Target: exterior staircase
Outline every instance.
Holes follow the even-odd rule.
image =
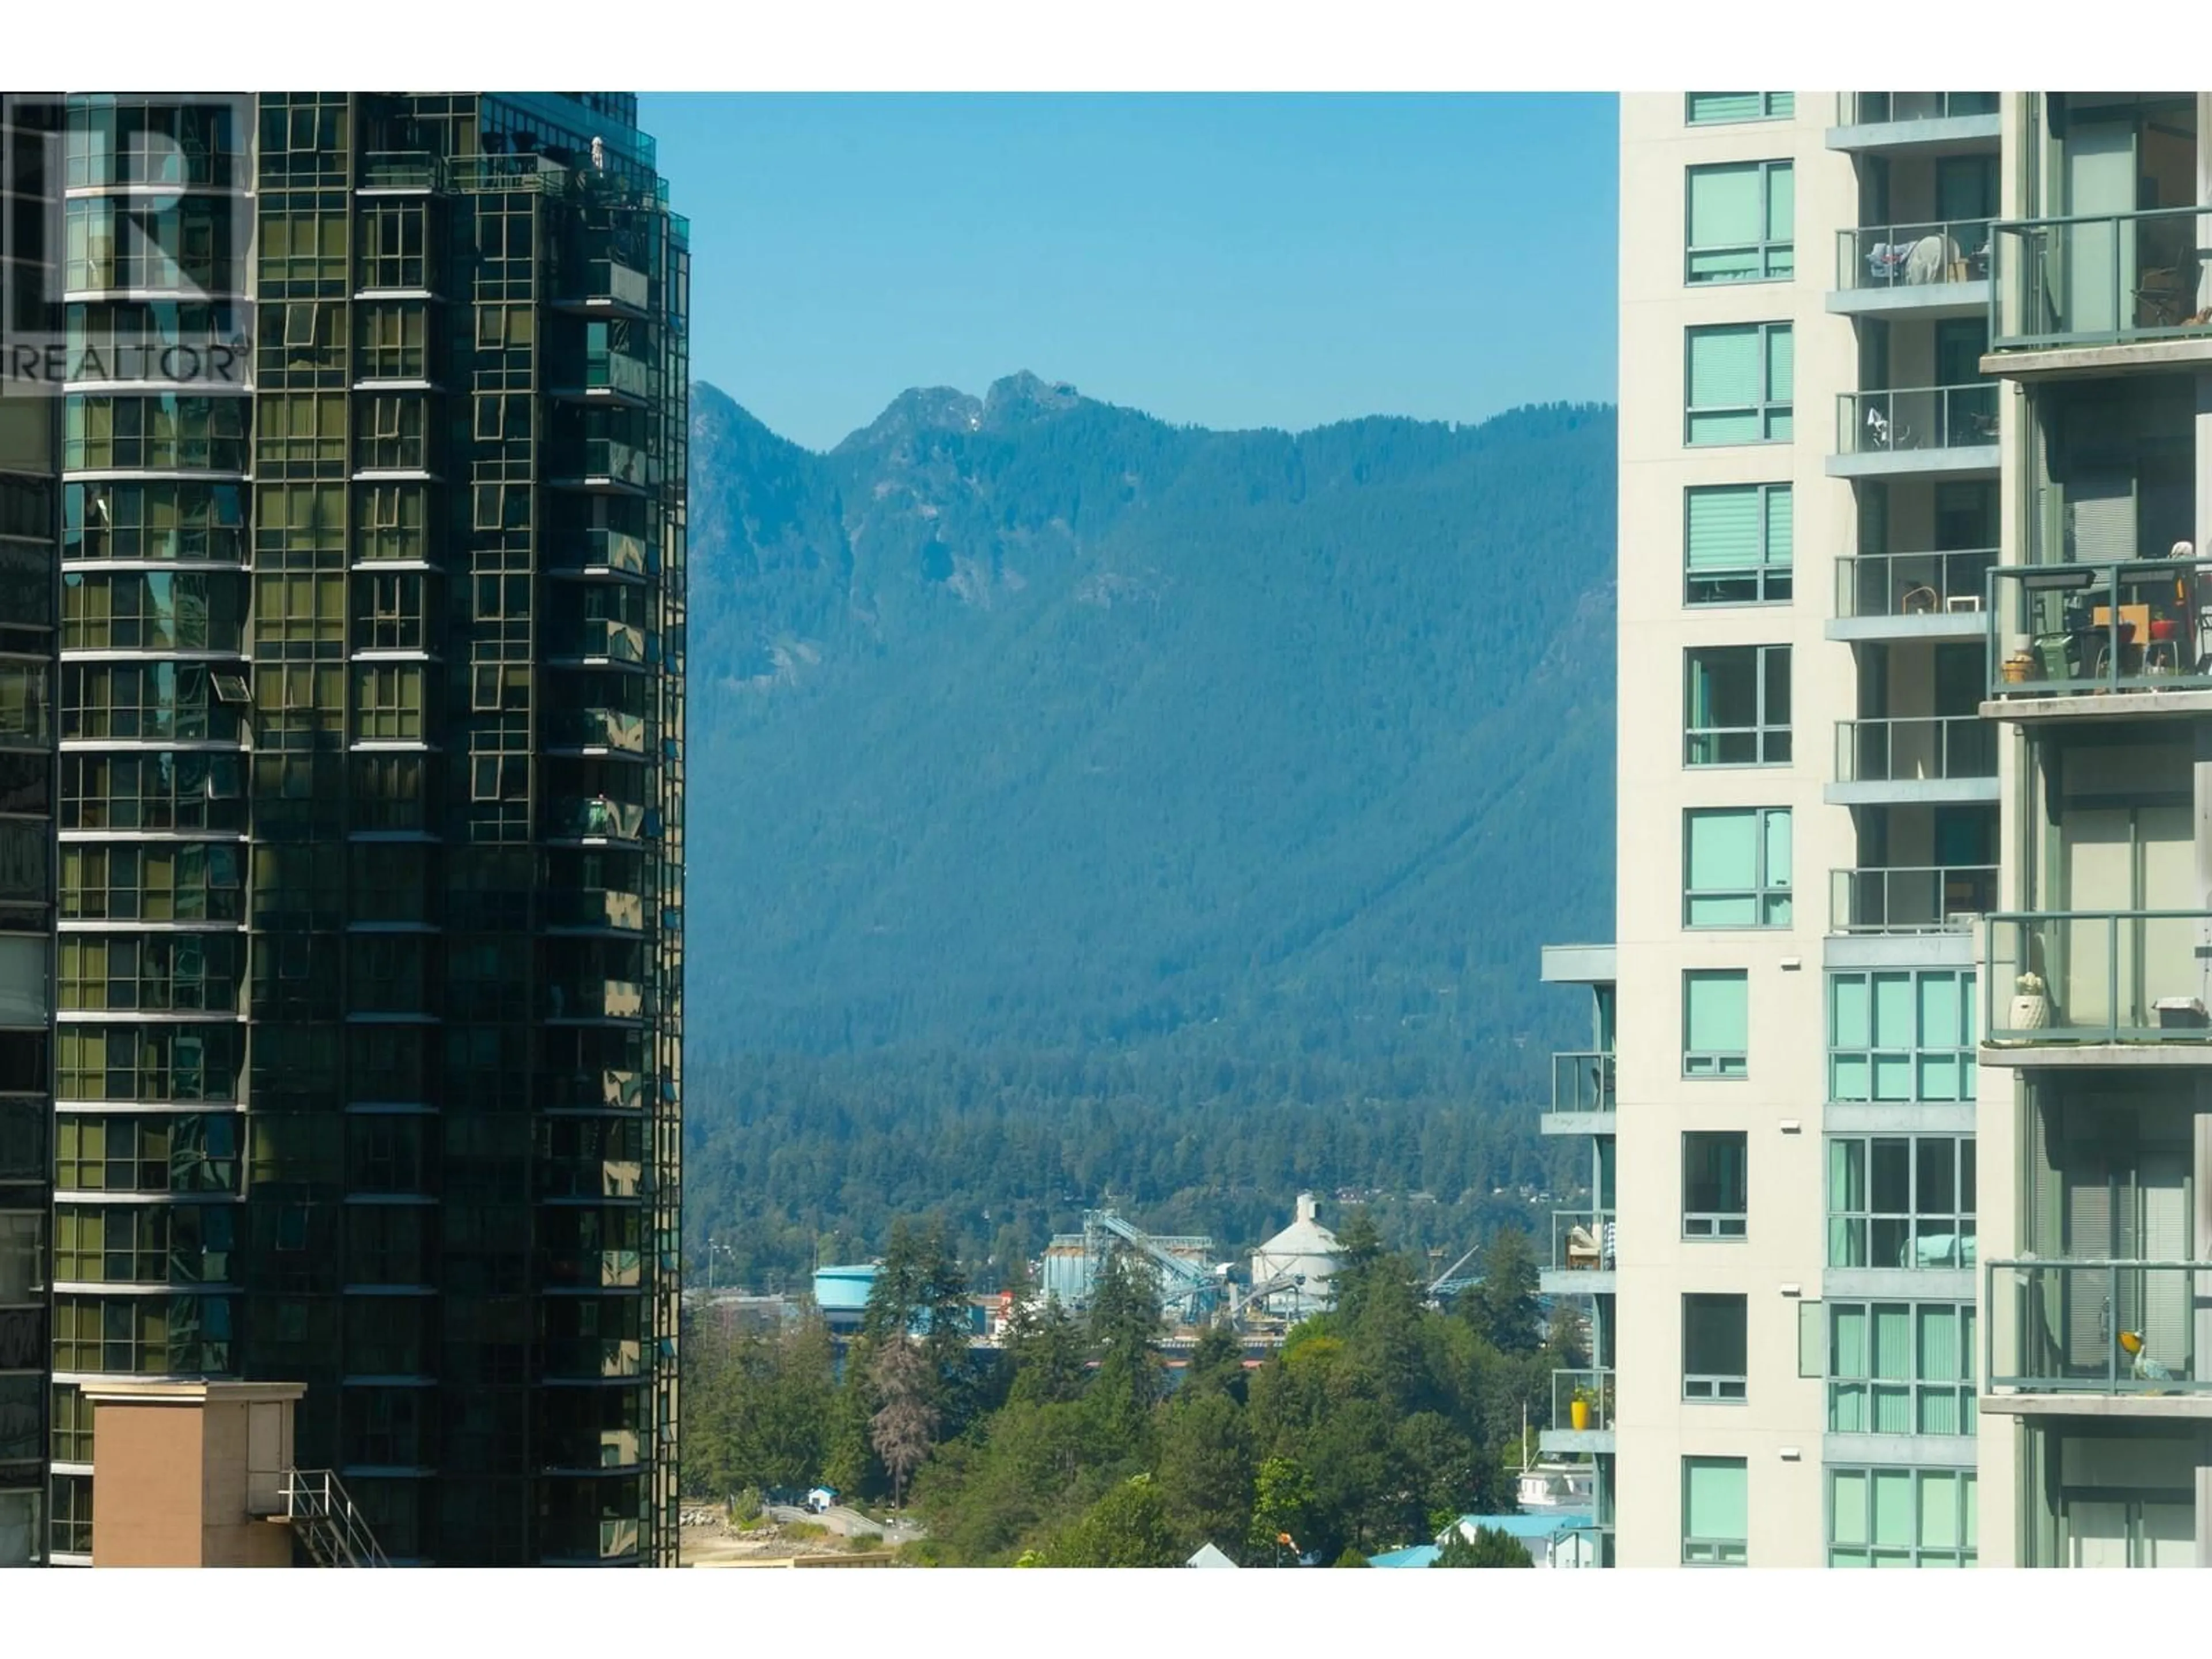
[[[333,1471],[287,1469],[283,1478],[283,1516],[317,1567],[388,1568],[392,1564]]]

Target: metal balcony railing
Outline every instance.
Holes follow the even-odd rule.
[[[1837,125],[1845,126],[1992,115],[1999,112],[1999,94],[1995,92],[1847,92],[1838,94]]]
[[[644,1079],[642,1073],[617,1067],[548,1074],[548,1104],[559,1108],[595,1109],[609,1108],[629,1110],[641,1109],[646,1102]]]
[[[1584,1401],[1586,1419],[1583,1428],[1592,1431],[1608,1431],[1613,1426],[1614,1394],[1614,1370],[1609,1367],[1553,1370],[1551,1426],[1556,1430],[1573,1428],[1572,1405],[1577,1395]]]
[[[1987,279],[1990,274],[1991,218],[1979,218],[1857,228],[1838,232],[1837,289],[1855,291],[1926,289]]]
[[[1609,1113],[1615,1109],[1615,1061],[1613,1054],[1595,1052],[1555,1052],[1553,1055],[1553,1111],[1556,1113]]]
[[[2212,913],[2148,909],[2116,912],[2059,911],[1995,914],[1988,917],[1985,1030],[1996,1042],[2203,1042],[2212,1040],[2205,1009],[2208,963],[2212,963]]]
[[[1831,871],[1830,932],[1835,933],[1911,933],[1961,931],[1994,908],[1996,901],[1998,868],[1990,866],[1897,866]]]
[[[428,151],[371,151],[363,153],[359,183],[361,188],[425,191],[435,188],[442,173],[441,160]]]
[[[1836,725],[1835,778],[1838,782],[1899,782],[1993,778],[1997,775],[1996,729],[1977,714],[1840,720]]]
[[[324,1567],[388,1568],[391,1565],[368,1524],[334,1471],[292,1469],[285,1471],[282,1490],[285,1516],[316,1563]]]
[[[2212,260],[2212,208],[2183,206],[2137,212],[1998,222],[1994,226],[1990,342],[1992,352],[2127,343],[2212,332],[2212,283],[2208,283],[2208,263]]]
[[[2206,1356],[2198,1351],[2199,1310],[2212,1298],[2212,1261],[2172,1260],[2054,1261],[2027,1259],[1984,1263],[1984,1373],[1991,1386],[2027,1393],[2157,1395],[2198,1393],[2212,1389]]]
[[[1611,1271],[1614,1267],[1615,1212],[1583,1208],[1552,1212],[1550,1265],[1556,1270],[1588,1271]]]
[[[1999,550],[1990,548],[1937,552],[1868,554],[1838,558],[1835,617],[1841,619],[1973,612],[1978,614],[1985,604],[1989,571],[1999,562]]]
[[[1999,434],[1998,386],[1993,381],[1976,381],[1954,386],[1839,393],[1837,453],[1849,455],[1892,453],[1996,446]]]
[[[2212,686],[2212,558],[2182,556],[2121,562],[2000,566],[1990,570],[1987,631],[1990,695],[1999,697],[2124,690],[2184,690]]]

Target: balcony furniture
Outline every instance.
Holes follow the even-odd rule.
[[[1934,588],[1925,586],[1916,586],[1905,589],[1899,598],[1899,614],[1909,616],[1933,614],[1938,605],[1938,596]]]
[[[1981,611],[1983,605],[1982,596],[1975,593],[1951,595],[1945,602],[1945,611],[1954,613]]]

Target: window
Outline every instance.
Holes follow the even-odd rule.
[[[1686,285],[1788,279],[1793,276],[1794,172],[1790,161],[1749,162],[1689,168],[1686,174]]]
[[[420,485],[382,483],[363,488],[356,493],[357,534],[356,555],[362,560],[396,559],[422,561],[428,557],[424,492]]]
[[[1794,92],[1691,92],[1686,94],[1686,123],[1693,125],[1794,118]]]
[[[1832,1136],[1827,1143],[1829,1267],[1917,1269],[1972,1267],[1976,1262],[1976,1144],[1972,1136]]]
[[[1793,596],[1793,501],[1790,484],[1737,485],[1686,489],[1686,605],[1692,606],[1788,603]]]
[[[243,495],[237,484],[174,481],[142,483],[118,482],[70,484],[64,492],[64,557],[236,561],[242,556],[240,535],[244,522]]]
[[[1747,1395],[1747,1298],[1741,1295],[1686,1294],[1682,1297],[1683,1393],[1684,1400],[1742,1402]]]
[[[1743,1077],[1747,1071],[1747,971],[1743,969],[1686,970],[1683,978],[1684,1035],[1683,1074],[1686,1078]]]
[[[1829,1432],[1969,1436],[1976,1432],[1976,1308],[1972,1303],[1828,1304],[1827,1428]]]
[[[89,1557],[92,1548],[93,1478],[88,1475],[54,1475],[50,1483],[52,1510],[50,1518],[49,1547],[53,1554]]]
[[[1745,928],[1788,927],[1791,923],[1791,815],[1789,808],[1747,808],[1685,811],[1685,890],[1683,925],[1687,927]]]
[[[1828,988],[1829,1099],[1835,1102],[1972,1101],[1976,1097],[1977,1000],[1975,971],[1972,968],[1830,974]]]
[[[1830,1567],[1966,1567],[1976,1563],[1977,1475],[1968,1469],[1832,1468],[1826,1472]]]
[[[1685,1565],[1741,1565],[1746,1564],[1747,1546],[1747,1461],[1739,1458],[1686,1457],[1682,1459],[1682,1560]]]
[[[1791,761],[1790,700],[1790,647],[1787,646],[1700,647],[1686,652],[1686,766],[1786,765]]]
[[[83,1400],[81,1389],[72,1385],[57,1384],[52,1388],[51,1439],[52,1456],[55,1462],[68,1463],[91,1463],[94,1454],[94,1407]]]
[[[227,1102],[236,1099],[239,1034],[237,1026],[134,1025],[112,1028],[72,1022],[58,1030],[58,1097],[70,1101]]]
[[[1686,444],[1692,446],[1789,441],[1792,435],[1793,336],[1790,323],[1765,323],[1689,329],[1686,334]]]
[[[1682,1237],[1689,1239],[1742,1238],[1746,1235],[1747,1206],[1747,1139],[1743,1132],[1687,1132],[1682,1135],[1683,1190]]]

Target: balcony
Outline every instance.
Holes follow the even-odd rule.
[[[2212,958],[2212,914],[2178,910],[2004,913],[1989,916],[1985,1028],[1990,1042],[2060,1051],[2015,1057],[2014,1063],[2064,1064],[2067,1048],[2091,1050],[2070,1057],[2077,1063],[2129,1063],[2126,1045],[2147,1045],[2136,1059],[2147,1063],[2212,1065],[2212,1025],[2205,1012],[2208,958]]]
[[[644,1076],[639,1072],[620,1068],[604,1068],[550,1073],[545,1077],[548,1104],[556,1109],[575,1110],[641,1110],[645,1103]]]
[[[1858,228],[1838,232],[1835,289],[1827,297],[1826,309],[1838,314],[1892,316],[1905,313],[1921,317],[1978,314],[1989,304],[1992,220],[1984,218]]]
[[[1563,1295],[1611,1294],[1614,1289],[1614,1263],[1615,1212],[1580,1208],[1552,1212],[1550,1266],[1540,1273],[1540,1287],[1547,1294]]]
[[[547,743],[555,750],[590,752],[605,751],[643,756],[646,747],[644,716],[603,708],[553,711],[549,720]]]
[[[548,1340],[544,1346],[546,1376],[552,1381],[581,1381],[638,1378],[644,1375],[643,1345],[636,1339],[583,1338]]]
[[[578,1020],[637,1020],[645,1017],[643,989],[637,984],[628,981],[588,977],[568,982],[555,980],[546,987],[545,1018],[554,1023]]]
[[[591,438],[570,444],[556,454],[550,482],[570,487],[587,489],[623,489],[642,491],[647,489],[651,472],[645,451],[635,446],[615,439]]]
[[[1825,136],[1829,149],[1876,155],[1904,149],[1988,150],[1994,148],[2001,135],[1999,94],[1994,92],[1848,92],[1838,94],[1835,125]]]
[[[1956,386],[1866,392],[1839,394],[1836,452],[1828,458],[1826,470],[1831,476],[1849,477],[1967,472],[1995,473],[1999,468],[1999,386],[1984,380]]]
[[[2212,360],[2212,291],[2208,291],[2206,264],[2212,255],[2202,228],[2208,210],[2193,208],[2002,222],[1995,225],[1990,367],[2008,374],[2048,368],[2119,367],[2129,362],[2096,355],[2104,349],[2179,341],[2167,350],[2130,355],[2142,365]],[[2008,361],[2011,354],[2048,354]]]
[[[547,1260],[547,1282],[552,1287],[565,1289],[635,1289],[641,1285],[641,1255],[635,1249],[582,1251],[554,1251]]]
[[[1835,781],[1824,787],[1824,799],[1838,805],[1990,802],[1997,800],[1996,728],[1977,714],[1842,720],[1836,723]]]
[[[1988,630],[1991,714],[2012,719],[2204,712],[2212,703],[2212,558],[2172,558],[2119,563],[1999,567],[1992,571]],[[2083,694],[2133,693],[2095,699]]]
[[[610,351],[588,355],[585,366],[584,389],[588,392],[604,392],[642,401],[650,396],[650,370],[646,363],[621,353]]]
[[[428,193],[438,185],[441,171],[440,159],[428,151],[371,151],[363,153],[357,190],[362,191]]]
[[[586,260],[570,291],[556,302],[562,309],[592,312],[620,312],[642,317],[649,314],[651,301],[650,281],[646,274],[615,259],[604,258]]]
[[[2000,551],[1993,548],[1934,552],[1869,554],[1838,559],[1834,615],[1826,629],[1828,638],[1850,641],[1964,640],[1981,637],[1986,630],[1984,615],[1989,571],[1997,564]]]
[[[555,534],[548,565],[558,574],[645,577],[650,568],[645,541],[641,538],[615,530],[595,528]]]
[[[1984,1376],[1999,1397],[1982,1399],[1984,1411],[2018,1410],[2029,1405],[2016,1396],[2054,1396],[2042,1408],[2113,1411],[2105,1401],[2142,1402],[2118,1414],[2212,1416],[2212,1379],[2194,1350],[2201,1312],[2212,1297],[2212,1262],[2128,1259],[2108,1261],[1994,1261],[1984,1266]]]
[[[1613,1452],[1614,1372],[1610,1367],[1554,1370],[1552,1373],[1552,1409],[1549,1426],[1541,1432],[1539,1449],[1547,1453],[1577,1454]],[[1575,1422],[1574,1407],[1579,1399],[1583,1407],[1583,1422]]]
[[[1615,1109],[1615,1059],[1611,1052],[1580,1051],[1553,1054],[1553,1112],[1556,1114],[1612,1114]]]
[[[552,1159],[541,1163],[544,1196],[553,1199],[636,1200],[651,1190],[645,1181],[642,1163],[637,1159],[584,1158]]]
[[[647,660],[647,635],[642,627],[602,617],[587,617],[556,630],[550,642],[550,656],[554,661],[643,666]],[[602,592],[598,598],[612,597]]]
[[[1963,932],[1996,907],[1998,869],[1991,866],[1899,866],[1831,870],[1830,932],[1833,933],[1902,934]]]
[[[643,833],[644,807],[599,796],[588,799],[563,799],[552,803],[549,837],[556,840],[609,841],[638,841]]]
[[[641,895],[612,890],[585,889],[550,894],[548,907],[548,925],[552,927],[641,932],[644,926],[644,905]]]

